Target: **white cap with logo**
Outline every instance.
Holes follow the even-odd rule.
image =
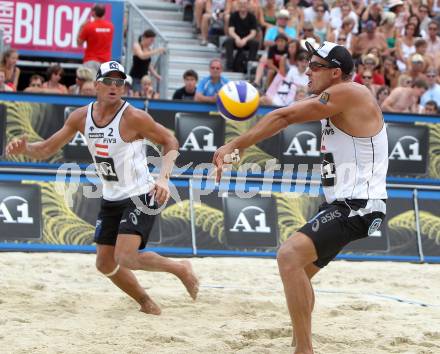
[[[101,64],[99,69],[97,73],[96,79],[107,76],[108,74],[112,72],[116,72],[120,73],[123,79],[126,79],[127,75],[125,74],[125,70],[123,66],[119,63],[115,61],[110,61]]]

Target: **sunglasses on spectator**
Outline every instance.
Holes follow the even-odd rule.
[[[437,30],[437,27],[428,27],[428,30],[432,30],[433,31]]]
[[[126,80],[118,78],[102,77],[101,79],[100,77],[97,81],[101,82],[105,85],[108,86],[112,86],[113,82],[114,83],[116,87],[120,87],[124,86]]]
[[[365,75],[361,77],[364,79],[372,79],[372,76],[369,76]]]
[[[314,30],[313,28],[311,29],[304,28],[304,30],[303,28],[304,32],[310,32]]]
[[[335,68],[334,66],[328,64],[324,64],[314,61],[313,62],[309,62],[309,65],[308,65],[311,71],[318,71],[319,69],[326,68],[326,69]]]
[[[338,41],[346,41],[346,38],[344,37],[340,37],[339,36]]]
[[[216,67],[218,66],[211,66],[210,69],[215,70],[221,70],[221,67],[220,66]]]
[[[438,75],[434,74],[427,74],[427,77],[432,78],[434,78]]]

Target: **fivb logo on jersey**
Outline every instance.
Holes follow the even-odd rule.
[[[177,161],[180,164],[195,163],[193,164],[211,162],[213,155],[218,148],[224,144],[225,121],[217,116],[211,116],[205,113],[201,114],[195,113],[184,113],[178,112],[175,117],[175,135],[179,142],[179,151],[181,154]]]
[[[425,126],[418,126],[411,124],[396,124],[392,123],[387,125],[389,157],[389,173],[394,175],[425,174],[427,170],[429,143],[429,128]]]
[[[261,195],[257,195],[251,198],[243,199],[235,195],[224,193],[222,196],[224,220],[224,230],[226,243],[229,247],[247,249],[260,248],[277,247],[278,243],[277,210],[275,198],[271,195],[264,197]]]
[[[41,229],[41,194],[39,185],[8,183],[0,183],[0,240],[7,240],[40,239],[42,234]]]

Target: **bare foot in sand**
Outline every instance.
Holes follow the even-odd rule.
[[[141,306],[140,311],[145,313],[155,315],[159,315],[161,314],[161,310],[159,306],[147,295],[146,296],[142,298],[139,302]]]
[[[180,262],[184,267],[184,271],[182,273],[179,277],[182,282],[185,286],[188,292],[194,301],[195,300],[196,300],[199,289],[199,281],[192,268],[192,266],[190,262],[185,260]]]

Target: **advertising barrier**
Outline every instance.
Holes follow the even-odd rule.
[[[11,47],[18,50],[21,55],[45,57],[74,58],[79,59],[83,57],[83,48],[77,46],[77,36],[81,25],[86,21],[91,19],[91,9],[95,3],[94,1],[72,0],[13,0],[13,1],[0,1],[0,27],[3,31],[4,42]],[[124,1],[120,0],[99,1],[106,7],[105,18],[114,24],[114,33],[112,49],[112,59],[120,60],[122,53],[122,45]]]

